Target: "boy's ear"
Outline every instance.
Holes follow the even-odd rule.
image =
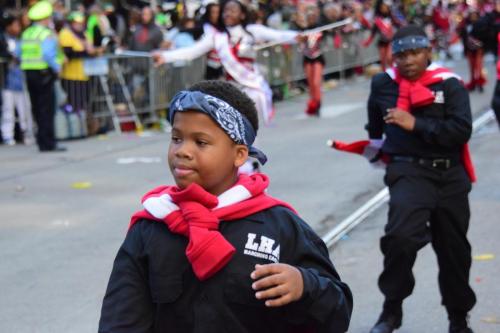
[[[249,148],[245,145],[236,145],[235,150],[236,148],[236,157],[234,163],[235,167],[239,168],[240,167],[247,161],[249,152],[248,149]]]
[[[431,64],[432,62],[432,48],[430,47],[427,48],[427,53],[428,63]]]

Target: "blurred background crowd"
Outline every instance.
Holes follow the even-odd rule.
[[[451,49],[458,50],[468,59],[471,77],[466,78],[468,90],[481,92],[486,81],[483,65],[484,54],[491,51],[496,57],[498,45],[497,35],[500,25],[500,1],[484,0],[318,0],[273,0],[267,1],[241,0],[248,12],[245,24],[258,23],[276,29],[305,30],[351,19],[338,29],[322,31],[322,42],[334,48],[343,48],[347,35],[362,32],[355,45],[358,49],[376,47],[380,71],[391,65],[390,42],[392,35],[398,27],[413,23],[424,27],[432,41],[437,60],[445,61],[453,56]],[[177,49],[194,45],[206,33],[207,25],[217,30],[224,30],[221,12],[224,4],[213,0],[199,1],[191,0],[179,1],[113,0],[105,1],[84,0],[80,2],[72,0],[52,2],[51,23],[49,27],[57,35],[61,67],[57,77],[56,92],[62,102],[56,102],[56,108],[65,110],[64,117],[76,112],[81,115],[90,109],[90,100],[94,93],[89,83],[91,73],[84,66],[97,68],[101,63],[97,59],[119,54],[146,58],[155,50]],[[34,143],[37,121],[32,122],[30,101],[22,70],[19,66],[21,54],[19,44],[23,33],[32,24],[28,10],[38,1],[9,0],[1,7],[0,43],[2,102],[2,135],[4,144],[13,145],[22,140],[27,144]],[[148,73],[123,77],[109,75],[99,89],[112,96],[107,106],[114,109],[111,115],[121,112],[118,99],[127,100],[127,94],[135,95],[138,86],[143,86]],[[81,137],[113,129],[109,122],[96,121],[88,111],[83,120],[85,129],[78,130],[76,134],[59,134],[59,138]],[[217,70],[217,64],[211,64],[210,53],[203,69],[203,77],[225,79]],[[110,79],[122,84],[120,97],[113,93],[117,85],[108,85]],[[362,74],[364,62],[352,69],[352,73]],[[286,84],[287,88],[301,81],[291,77]],[[130,71],[140,74],[139,66],[128,66]],[[276,97],[282,97],[283,88],[273,90]],[[153,96],[142,100],[143,104],[152,103]],[[298,48],[303,52],[310,52],[307,47]],[[302,78],[306,85],[312,85]],[[126,108],[130,114],[131,105]]]

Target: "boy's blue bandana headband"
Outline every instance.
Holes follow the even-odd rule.
[[[205,113],[213,119],[228,135],[236,144],[241,144],[246,145],[249,149],[249,156],[256,158],[261,164],[265,164],[267,160],[266,155],[258,149],[252,146],[256,136],[255,130],[247,118],[226,102],[213,96],[205,94],[199,91],[179,91],[173,98],[170,104],[169,110],[169,122],[173,125],[173,120],[176,112],[195,110]]]
[[[406,50],[424,48],[428,48],[430,45],[429,39],[427,37],[415,35],[416,36],[410,36],[404,37],[400,39],[394,40],[392,43],[392,53],[394,54],[406,51]]]

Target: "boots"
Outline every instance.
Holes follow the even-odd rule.
[[[393,331],[401,326],[402,318],[402,317],[397,314],[390,313],[386,313],[384,310],[380,316],[377,322],[374,327],[370,330],[370,333],[392,333]]]
[[[472,329],[466,323],[465,326],[461,325],[456,325],[450,322],[449,331],[449,333],[473,333]]]
[[[400,327],[402,322],[402,301],[393,301],[385,300],[382,313],[374,326],[370,331],[370,333],[392,333],[396,329]]]
[[[309,102],[308,102],[306,111],[305,111],[308,116],[314,116],[319,117],[319,110],[321,106],[321,102],[316,100],[311,99]]]
[[[468,315],[466,312],[449,309],[447,309],[449,321],[450,321],[449,328],[449,333],[473,333],[472,329],[469,327],[468,322]]]
[[[465,86],[467,90],[473,92],[476,88],[480,93],[484,92],[484,86],[486,83],[486,79],[482,76],[478,79],[473,79],[468,83]]]
[[[476,80],[476,86],[480,93],[484,92],[484,88],[483,88],[486,83],[486,79],[482,76],[480,78]]]

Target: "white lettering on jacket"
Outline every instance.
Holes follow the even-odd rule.
[[[274,246],[276,241],[270,238],[263,236],[257,237],[257,235],[253,233],[248,233],[247,237],[247,241],[245,245],[244,254],[247,255],[271,261],[278,264],[280,256],[280,245]],[[259,241],[256,239],[259,238]]]
[[[444,92],[442,91],[436,91],[434,92],[435,98],[434,103],[440,104],[444,104],[445,103]]]

